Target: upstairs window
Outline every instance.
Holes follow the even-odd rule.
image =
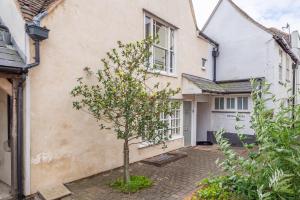
[[[248,106],[249,108],[248,103],[248,97],[238,97],[237,100],[237,104],[238,110],[248,110]]]
[[[216,97],[215,100],[215,110],[224,110],[224,97]]]
[[[145,18],[145,37],[154,36],[158,37],[157,41],[156,41],[151,50],[152,52],[152,58],[150,59],[150,63],[152,66],[156,66],[159,70],[170,74],[174,74],[175,72],[175,29],[167,24],[152,17],[146,15]]]
[[[283,80],[283,51],[281,50],[279,50],[279,60],[280,58],[279,67],[279,81],[282,82]]]
[[[290,61],[288,56],[287,54],[286,61],[286,81],[288,81],[289,83],[290,79]]]

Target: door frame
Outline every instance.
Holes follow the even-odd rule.
[[[197,131],[197,101],[193,100],[187,100],[183,99],[183,102],[191,102],[191,140],[190,142],[191,146],[196,146],[197,135],[196,131]],[[184,135],[184,130],[183,132],[183,137]],[[183,111],[184,113],[184,109],[183,107]],[[183,116],[184,118],[184,114],[183,112]],[[181,120],[184,121],[184,120],[185,119]]]

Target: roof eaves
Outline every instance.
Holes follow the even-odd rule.
[[[274,35],[273,37],[275,40],[288,55],[289,53],[289,55],[293,60],[295,63],[299,63],[300,62],[298,56],[296,56],[292,50],[289,45],[285,40],[284,38],[277,35]]]
[[[220,45],[218,43],[205,34],[201,31],[198,32],[198,33],[200,37],[206,40],[210,43],[218,47]]]

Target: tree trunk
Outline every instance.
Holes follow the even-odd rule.
[[[123,149],[124,157],[124,182],[127,183],[130,181],[129,166],[129,150],[128,139],[125,139],[124,144],[124,151]]]

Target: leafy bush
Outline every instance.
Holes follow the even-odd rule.
[[[258,89],[253,92],[252,97],[254,105],[254,110],[252,114],[251,121],[252,127],[256,133],[257,145],[256,149],[253,145],[244,145],[248,151],[248,156],[242,157],[230,148],[229,142],[222,136],[224,131],[221,131],[216,134],[217,141],[226,159],[219,163],[223,170],[229,176],[224,180],[217,179],[218,182],[223,184],[222,189],[227,188],[231,188],[235,194],[239,195],[240,199],[257,200],[274,200],[278,199],[295,200],[300,198],[300,106],[287,103],[287,100],[277,100],[269,91],[270,85],[263,83],[259,88],[257,83],[253,82],[253,86]],[[236,128],[243,141],[242,131],[243,127],[238,125]],[[274,108],[267,107],[267,105],[273,105]],[[293,97],[288,100],[292,101]]]
[[[211,179],[203,179],[199,185],[201,189],[196,192],[192,198],[192,200],[235,200],[234,195],[230,189],[225,187],[225,185],[223,185],[223,182],[225,182],[227,177],[217,177],[219,178]]]
[[[110,184],[111,187],[116,189],[122,192],[127,193],[134,193],[142,189],[147,188],[152,186],[153,182],[148,178],[144,176],[131,176],[130,179],[131,180],[127,183],[125,183],[123,179],[119,179],[114,182]]]

